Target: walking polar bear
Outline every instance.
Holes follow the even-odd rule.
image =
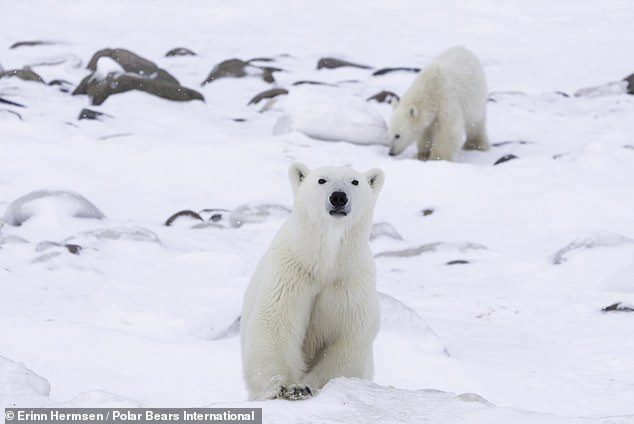
[[[369,239],[375,202],[384,182],[384,173],[376,168],[362,174],[349,168],[324,167],[311,170],[300,162],[289,167],[289,176],[294,196],[293,212],[280,229],[258,265],[244,296],[241,326],[241,340],[243,371],[250,399],[303,399],[311,396],[331,379],[337,377],[371,378],[373,373],[373,342],[379,328],[380,314],[375,284],[375,265],[369,246]]]
[[[423,160],[452,160],[461,147],[468,150],[488,150],[489,146],[486,127],[487,86],[484,71],[478,59],[467,49],[460,47],[454,47],[447,50],[421,71],[399,102],[393,102],[394,108],[390,121],[388,135],[391,145],[389,154],[393,156],[399,154],[415,141],[418,146],[418,159]]]

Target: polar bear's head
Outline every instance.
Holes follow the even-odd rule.
[[[421,138],[425,129],[431,124],[435,116],[432,112],[423,107],[421,111],[420,105],[413,104],[405,97],[400,101],[394,99],[392,102],[393,111],[390,120],[388,131],[388,138],[390,145],[389,155],[394,156],[400,154],[410,145]]]
[[[350,168],[344,167],[323,167],[311,170],[306,165],[296,162],[289,167],[289,176],[293,191],[295,201],[294,210],[316,223],[344,222],[352,225],[364,219],[371,219],[377,196],[384,184],[384,173],[379,169],[375,168],[363,173],[358,172]]]

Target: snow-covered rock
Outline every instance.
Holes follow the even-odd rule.
[[[104,214],[92,203],[82,195],[73,191],[57,190],[39,190],[27,194],[15,200],[8,205],[3,217],[4,222],[13,226],[19,226],[31,218],[49,215],[61,217],[87,218],[90,219],[105,219]]]
[[[93,230],[89,230],[67,238],[64,242],[69,243],[74,243],[80,245],[93,245],[96,243],[107,241],[125,241],[144,242],[160,244],[161,242],[158,236],[152,231],[139,226],[113,226]]]
[[[337,88],[321,86],[317,87],[312,86],[294,88],[285,99],[285,113],[279,120],[273,132],[278,134],[287,132],[291,129],[317,139],[329,141],[345,141],[357,144],[372,144],[387,145],[387,125],[384,119],[370,104],[360,97],[345,92]]]
[[[457,394],[443,391],[425,389],[417,390],[406,390],[378,385],[362,380],[338,378],[328,383],[317,396],[309,400],[296,402],[280,401],[250,402],[246,404],[213,404],[209,407],[263,407],[263,423],[291,422],[301,424],[316,424],[355,423],[353,422],[410,424],[431,423],[482,424],[603,424],[610,422],[625,424],[634,423],[634,416],[596,418],[576,417],[565,417],[526,411],[510,408],[499,408],[478,394],[472,393]]]
[[[27,367],[21,362],[17,362],[0,355],[0,408],[18,406],[34,406],[41,405],[46,402],[51,390],[51,386],[48,380]]]

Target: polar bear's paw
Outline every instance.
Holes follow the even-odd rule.
[[[279,391],[274,397],[274,399],[293,400],[302,400],[307,399],[313,396],[312,390],[308,386],[296,385],[292,385],[288,386],[282,386]]]

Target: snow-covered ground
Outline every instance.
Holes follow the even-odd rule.
[[[6,71],[29,66],[46,81],[66,80],[71,91],[90,71],[84,68],[93,54],[103,48],[126,48],[153,62],[205,96],[205,101],[174,102],[136,91],[115,95],[94,107],[86,96],[72,96],[56,87],[11,77],[0,78],[0,97],[26,107],[0,103],[0,216],[15,218],[15,200],[34,191],[49,190],[55,195],[24,202],[19,210],[28,220],[0,228],[0,406],[262,406],[265,422],[634,423],[634,313],[600,311],[615,302],[634,304],[634,97],[614,92],[601,96],[572,96],[578,89],[615,82],[634,72],[634,58],[626,52],[634,34],[634,4],[630,1],[384,1],[125,1],[92,2],[24,0],[0,5],[0,67]],[[375,342],[375,382],[335,379],[309,402],[246,402],[236,325],[243,292],[256,263],[293,205],[286,167],[296,159],[314,167],[328,164],[383,168],[387,178],[374,215],[380,235],[373,240],[382,310],[382,330]],[[416,161],[414,146],[397,158],[387,156],[387,146],[315,140],[299,131],[354,136],[353,122],[367,122],[359,136],[362,143],[381,135],[380,117],[389,118],[388,104],[361,101],[384,89],[402,95],[415,75],[400,71],[372,77],[374,70],[389,67],[422,67],[444,49],[462,44],[480,56],[489,81],[488,127],[493,148],[487,152],[463,152],[456,163]],[[225,59],[273,58],[258,65],[280,68],[272,85],[255,76],[219,79],[201,87],[212,67]],[[182,219],[169,228],[162,223],[176,211],[211,209],[222,219],[208,224]],[[291,91],[261,112],[265,102],[246,106],[254,95],[276,86]],[[331,56],[374,68],[316,69],[318,59]],[[77,218],[72,215],[92,210],[80,199],[86,198],[106,219]],[[108,114],[99,120],[77,120],[83,107]],[[197,56],[164,57],[173,47],[188,47]],[[10,48],[17,41],[50,40],[51,44]],[[303,79],[337,86],[292,86]],[[518,158],[493,166],[500,157],[511,154]]]

